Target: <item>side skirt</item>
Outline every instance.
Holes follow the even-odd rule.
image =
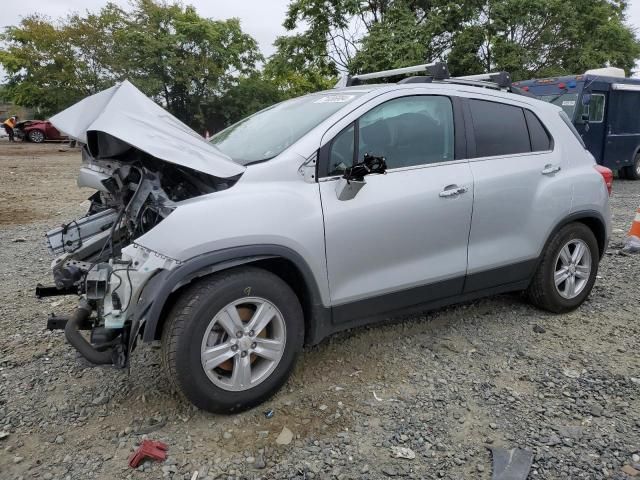
[[[506,293],[525,290],[528,286],[538,263],[538,258],[524,262],[467,276],[374,297],[329,308],[323,307],[321,312],[315,312],[316,321],[312,323],[316,326],[308,337],[308,343],[315,346],[328,336],[344,330],[377,323],[401,315],[428,311],[485,297]]]

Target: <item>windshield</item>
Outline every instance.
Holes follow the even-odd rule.
[[[573,119],[576,109],[578,97],[578,93],[565,93],[567,94],[544,95],[537,97],[544,101],[549,102],[553,104],[561,107],[570,119]]]
[[[354,92],[326,92],[321,94],[304,96],[283,102],[259,112],[227,128],[214,136],[210,142],[236,162],[245,165],[256,162],[267,160],[276,156],[294,143],[320,123],[352,101],[366,92],[362,91]]]

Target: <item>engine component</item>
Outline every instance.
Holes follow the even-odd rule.
[[[109,364],[113,364],[113,349],[109,349],[104,351],[98,351],[80,334],[79,330],[83,324],[87,322],[91,314],[92,309],[86,301],[82,300],[67,322],[65,328],[65,336],[70,344],[75,347],[77,351],[92,363],[99,365]]]
[[[81,167],[77,181],[77,185],[80,187],[86,187],[103,192],[107,193],[111,192],[108,186],[110,180],[112,180],[110,176],[105,173],[99,172],[86,167]]]
[[[106,296],[109,285],[109,280],[112,270],[111,265],[104,263],[99,263],[89,270],[86,276],[86,289],[85,291],[87,299],[92,300],[101,300]]]
[[[69,223],[46,233],[49,251],[55,255],[59,255],[63,253],[72,253],[79,249],[85,242],[93,237],[110,229],[113,224],[117,220],[118,214],[115,209],[108,209],[95,214],[87,216]]]

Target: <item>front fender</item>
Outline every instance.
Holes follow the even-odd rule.
[[[143,328],[142,340],[147,343],[158,339],[161,328],[161,316],[168,299],[172,293],[195,279],[223,270],[269,258],[283,258],[293,263],[302,274],[311,297],[312,304],[321,310],[323,305],[318,285],[308,264],[298,253],[286,247],[278,245],[249,245],[216,251],[198,256],[183,262],[176,268],[172,270],[159,270],[145,285],[139,297],[132,319],[133,329],[132,337],[136,337],[136,332]]]

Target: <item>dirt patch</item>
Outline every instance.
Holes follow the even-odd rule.
[[[3,141],[0,144],[0,225],[22,225],[38,220],[50,218],[62,209],[68,209],[70,205],[79,203],[86,199],[88,192],[73,187],[81,159],[80,150],[67,148],[59,144],[51,144],[11,143]]]

